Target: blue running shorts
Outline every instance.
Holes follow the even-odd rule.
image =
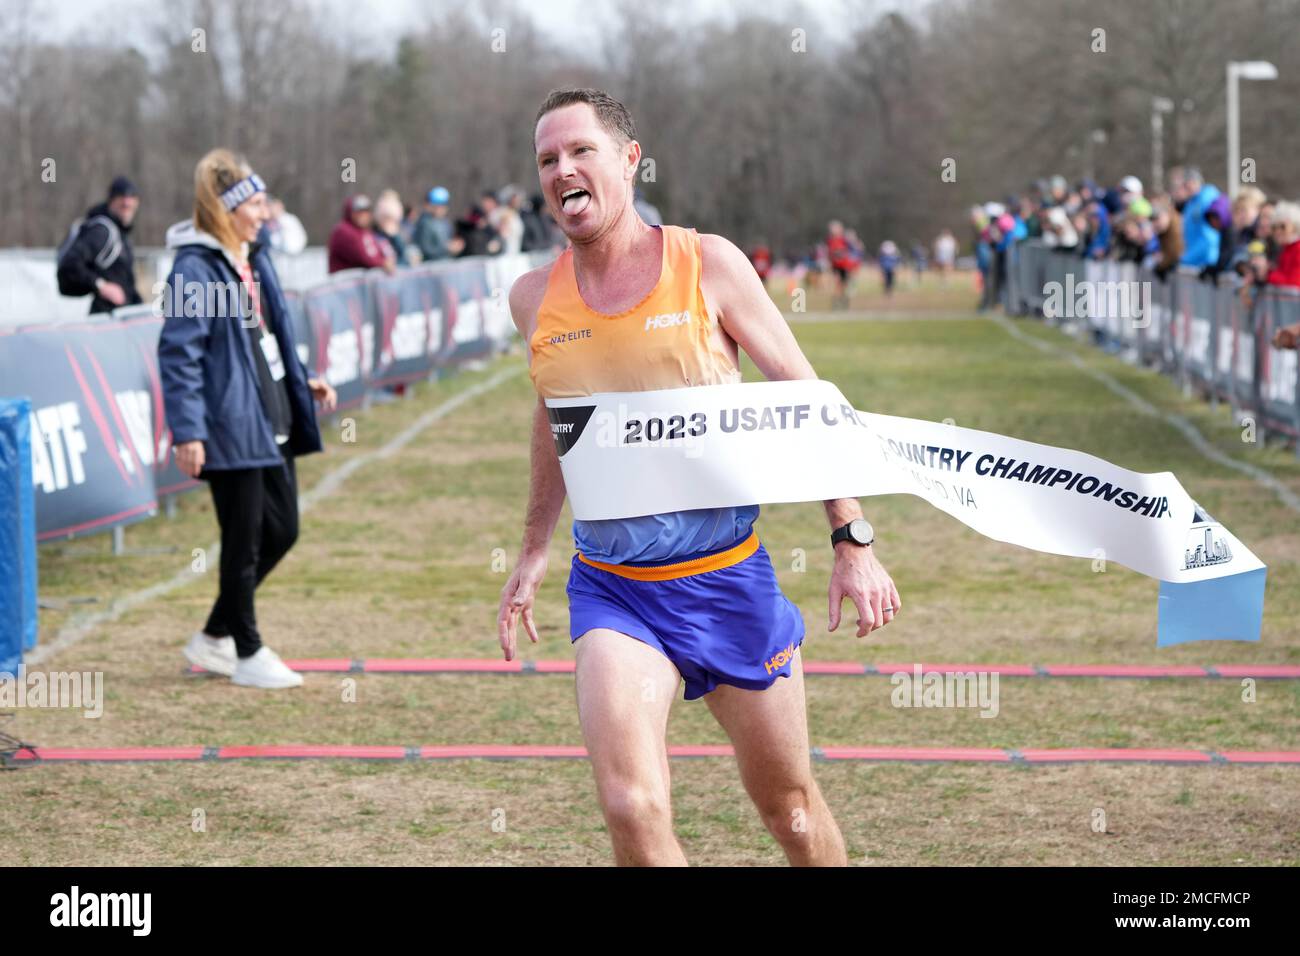
[[[660,651],[675,665],[685,681],[685,700],[697,699],[722,684],[754,690],[767,689],[779,676],[790,676],[795,649],[801,645],[805,631],[801,613],[780,591],[769,555],[752,532],[748,538],[728,548],[667,565],[644,567],[632,564],[610,565],[574,555],[567,589],[570,605],[572,642],[594,628],[608,628],[628,635]]]

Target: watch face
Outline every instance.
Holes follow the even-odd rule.
[[[859,544],[864,545],[871,543],[874,537],[874,532],[872,527],[869,522],[864,519],[857,519],[850,523],[848,531],[850,538]]]

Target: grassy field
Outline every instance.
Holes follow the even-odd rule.
[[[758,526],[784,589],[806,615],[805,659],[1014,663],[1300,663],[1300,520],[1271,493],[1246,476],[1206,460],[1175,429],[1136,410],[1062,358],[1043,354],[972,313],[970,280],[903,290],[888,303],[865,281],[851,313],[823,314],[815,296],[793,324],[807,355],[860,409],[956,423],[1092,452],[1133,470],[1173,470],[1191,493],[1270,565],[1263,641],[1155,648],[1156,583],[1115,565],[1095,574],[1089,562],[1038,554],[987,540],[912,496],[867,500],[880,551],[907,604],[894,624],[862,641],[825,631],[825,586],[831,558],[819,504],[767,506]],[[0,774],[0,836],[12,862],[101,864],[308,863],[606,864],[610,855],[587,763],[576,760],[384,764],[317,762],[41,766]],[[424,430],[393,456],[369,462],[304,514],[300,542],[258,593],[264,638],[285,657],[496,657],[493,621],[503,575],[497,557],[515,558],[525,503],[531,387],[518,354],[417,390],[414,399],[357,412],[354,444],[327,428],[328,452],[299,462],[304,493],[349,459],[371,454],[434,406],[510,371],[501,382]],[[1022,766],[818,764],[817,774],[858,864],[1300,864],[1300,767]],[[267,693],[235,688],[222,679],[183,677],[179,646],[203,622],[217,586],[212,572],[98,626],[42,666],[105,673],[105,715],[95,720],[67,710],[19,710],[0,729],[43,746],[280,743],[581,743],[570,676],[308,676],[302,691]],[[1261,682],[1251,704],[1234,681],[1002,680],[997,718],[962,709],[894,709],[884,678],[814,677],[806,682],[813,744],[1009,747],[1168,747],[1206,749],[1300,749],[1300,681]],[[78,615],[181,572],[218,536],[209,497],[184,497],[176,517],[131,527],[126,541],[142,552],[113,558],[104,537],[41,548],[41,596],[56,601],[97,600],[42,614],[42,641],[50,641]],[[783,858],[750,807],[730,759],[676,760],[673,809],[687,856],[698,863],[779,863]],[[1171,384],[1025,320],[1019,327],[1112,376],[1159,408],[1184,415],[1230,456],[1257,464],[1300,492],[1300,467],[1288,451],[1245,444],[1226,412],[1184,399]],[[557,532],[537,615],[543,638],[525,657],[570,658],[563,580],[572,553],[567,511]],[[725,743],[702,702],[676,703],[668,732],[671,743]],[[1096,808],[1106,811],[1107,833],[1089,827]],[[192,831],[194,810],[204,811],[206,831]]]

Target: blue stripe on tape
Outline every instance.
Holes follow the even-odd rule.
[[[1266,568],[1259,569],[1234,575],[1191,583],[1160,582],[1157,645],[1163,647],[1201,640],[1227,640],[1260,641],[1265,587]]]

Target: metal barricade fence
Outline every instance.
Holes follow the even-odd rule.
[[[1141,275],[1149,290],[1150,320],[1143,330],[1139,340],[1139,358],[1142,364],[1154,366],[1167,373],[1171,373],[1176,369],[1177,359],[1174,349],[1173,325],[1176,313],[1176,283],[1171,275],[1161,277],[1153,271],[1142,270]]]
[[[1044,291],[1045,298],[1047,288],[1059,289],[1071,294],[1073,281],[1070,277],[1080,271],[1081,259],[1073,254],[1048,249],[1045,255],[1040,289]],[[1040,303],[1040,307],[1046,304],[1046,299]]]
[[[1014,288],[1008,308],[1051,317],[1084,320],[1103,343],[1127,351],[1136,361],[1175,377],[1185,387],[1194,386],[1215,401],[1227,401],[1235,412],[1252,412],[1261,442],[1269,432],[1300,440],[1300,363],[1295,349],[1275,349],[1270,343],[1279,328],[1300,323],[1300,288],[1264,287],[1252,296],[1243,293],[1241,280],[1234,274],[1219,275],[1216,281],[1201,278],[1197,270],[1182,268],[1163,277],[1132,262],[1081,259],[1077,254],[1050,249],[1039,240],[1028,240],[1018,244]]]
[[[1257,296],[1253,313],[1253,344],[1254,400],[1251,404],[1257,413],[1257,437],[1262,442],[1268,432],[1284,434],[1294,439],[1300,436],[1300,397],[1297,393],[1297,351],[1293,349],[1277,349],[1272,346],[1272,339],[1279,328],[1300,322],[1300,290],[1292,288],[1266,287]],[[1300,442],[1296,452],[1300,456]]]
[[[1012,313],[1019,315],[1031,314],[1035,307],[1032,298],[1036,273],[1041,252],[1041,246],[1033,240],[1026,240],[1016,245],[1014,296],[1012,302]]]
[[[1020,287],[1018,243],[1010,242],[1004,253],[1004,267],[1005,277],[999,292],[1002,308],[1006,314],[1018,314],[1020,307],[1019,285]]]
[[[1055,253],[1039,240],[1025,240],[1017,244],[1014,273],[1015,281],[1011,302],[1014,314],[1030,314],[1041,313],[1047,294],[1047,285],[1050,280],[1048,271]]]
[[[1214,354],[1213,356],[1216,295],[1216,286],[1200,279],[1196,270],[1180,268],[1175,278],[1177,302],[1174,332],[1179,376],[1184,385],[1194,385],[1208,392],[1213,382]]]
[[[1135,263],[1109,260],[1086,260],[1083,270],[1087,285],[1076,294],[1076,300],[1092,328],[1100,335],[1103,342],[1109,347],[1137,349],[1140,328],[1148,319],[1138,268]]]
[[[1254,353],[1252,337],[1253,315],[1248,303],[1242,299],[1242,285],[1233,277],[1220,275],[1215,292],[1214,359],[1211,396],[1214,400],[1226,400],[1234,411],[1254,404],[1252,393]]]
[[[151,303],[67,322],[43,322],[0,329],[0,380],[8,392],[30,398],[37,500],[37,540],[52,540],[112,530],[115,553],[121,553],[122,527],[155,514],[163,500],[200,485],[176,468],[166,421],[158,355],[159,336],[167,317],[185,317],[191,285],[178,280]],[[507,306],[507,291],[519,275],[548,261],[550,253],[483,258],[471,257],[401,269],[391,277],[378,270],[342,272],[302,290],[284,290],[299,359],[310,373],[330,382],[339,396],[336,411],[366,406],[380,391],[438,376],[459,365],[489,357],[518,340]],[[226,294],[208,288],[195,294]]]
[[[1141,330],[1150,320],[1148,295],[1144,294],[1145,284],[1137,263],[1133,262],[1113,263],[1117,290],[1115,296],[1118,306],[1118,328],[1114,334],[1121,345],[1136,352]]]

